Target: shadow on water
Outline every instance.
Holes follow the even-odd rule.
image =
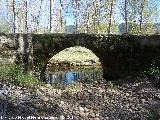
[[[101,67],[84,67],[68,68],[62,67],[56,68],[58,67],[51,67],[53,68],[49,68],[46,72],[45,77],[46,78],[46,82],[50,84],[55,83],[68,84],[76,81],[87,82],[92,82],[100,78],[102,78],[103,72]]]

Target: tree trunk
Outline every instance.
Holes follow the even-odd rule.
[[[108,34],[110,34],[111,28],[112,17],[113,9],[113,0],[111,0],[110,8],[109,19],[108,30]]]
[[[62,1],[60,0],[60,32],[62,32],[63,23],[62,12]]]
[[[94,32],[95,34],[96,32],[96,22],[97,10],[96,12],[97,9],[95,3],[94,4],[94,11],[93,20]]]
[[[49,26],[50,24],[49,30],[51,34],[52,24],[52,0],[50,0],[50,17],[49,21],[50,19]]]
[[[13,10],[13,33],[16,33],[16,17],[15,4],[15,0],[13,0],[13,4],[12,2],[13,6],[12,4]]]
[[[27,34],[28,32],[28,23],[27,22],[28,18],[27,20],[28,16],[28,5],[27,0],[25,2],[25,18],[26,16],[25,21],[25,30]]]
[[[89,13],[87,11],[87,33],[89,33]]]
[[[139,25],[140,33],[142,33],[142,25],[143,13],[143,7],[144,9],[143,3],[141,3],[141,8],[140,15],[140,19],[139,23],[140,21]]]
[[[127,7],[127,0],[125,0],[124,7],[125,11],[124,9],[125,13],[125,32],[127,35],[128,31],[128,16],[127,12],[128,14]]]

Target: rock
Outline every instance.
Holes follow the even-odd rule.
[[[65,120],[65,118],[62,114],[60,117],[60,120]]]
[[[130,105],[128,104],[130,103],[128,103],[124,106],[128,109]]]
[[[96,117],[94,118],[92,119],[94,120],[100,120],[100,118]]]
[[[51,84],[46,84],[44,85],[48,88],[51,88],[52,87]]]
[[[38,89],[44,92],[45,90],[46,89],[42,86]]]
[[[91,111],[88,115],[88,117],[95,118],[95,114],[92,112]]]
[[[79,114],[81,117],[85,117],[86,114],[84,112],[84,108],[80,106],[81,107],[78,107]]]
[[[1,100],[6,99],[6,96],[4,94],[0,94],[0,99],[3,99]]]
[[[129,97],[131,95],[128,93],[126,93],[126,96]]]
[[[83,112],[81,112],[78,114],[82,117],[85,117],[87,115]]]
[[[97,113],[96,116],[97,117],[101,116]]]
[[[146,100],[144,99],[140,99],[140,103],[144,104]]]
[[[89,88],[88,93],[92,93],[92,89],[91,91]]]
[[[90,111],[89,110],[89,109],[85,107],[84,110],[85,113]]]
[[[79,112],[84,112],[84,108],[80,106],[79,109],[78,107]]]
[[[54,94],[54,92],[50,90],[49,90],[45,93],[49,96],[53,96]]]
[[[65,103],[64,101],[60,101],[59,107],[64,107]]]
[[[40,99],[45,102],[48,102],[49,100],[49,98],[45,96],[41,96]]]
[[[39,89],[36,90],[36,95],[39,96],[41,95],[41,93]],[[34,92],[34,94],[35,94],[35,93]]]
[[[15,91],[15,94],[16,96],[20,96],[22,92],[23,91]]]

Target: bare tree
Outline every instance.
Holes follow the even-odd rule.
[[[50,19],[49,26],[50,24],[49,30],[51,33],[52,25],[52,0],[50,0],[50,17],[49,21]]]
[[[144,6],[142,2],[141,5],[140,9],[141,7],[140,14],[140,18],[139,23],[140,33],[142,33],[142,25],[143,13]]]
[[[28,4],[27,0],[25,2],[25,30],[27,34],[28,32]]]
[[[80,0],[72,0],[71,3],[72,1],[73,13],[75,21],[75,31],[76,33],[79,32],[79,16],[80,12],[79,14],[80,6]]]
[[[111,30],[112,19],[113,9],[113,4],[114,0],[109,1],[111,2],[110,5],[109,20],[108,27],[108,34],[110,34]]]
[[[13,0],[13,4],[12,2],[13,6],[13,33],[16,33],[16,28],[17,30],[16,25],[16,15],[15,4],[15,0]]]
[[[127,0],[125,0],[124,3],[124,11],[125,23],[125,32],[127,35],[128,31],[128,16],[127,3],[128,3]]]
[[[62,10],[63,5],[61,0],[60,1],[60,7],[59,11],[60,19],[60,31],[62,32],[63,23]]]

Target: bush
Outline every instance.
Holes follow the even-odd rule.
[[[32,87],[40,83],[39,82],[36,78],[35,78],[32,76],[28,74],[23,74],[23,73],[20,66],[19,66],[15,64],[6,64],[0,63],[0,80],[3,81],[15,84],[16,85],[18,85],[24,87]]]
[[[144,73],[148,76],[146,77],[152,80],[152,81],[156,87],[160,88],[160,68],[157,66],[156,65],[155,61],[153,61],[149,70],[148,71],[144,71]]]
[[[155,65],[155,61],[154,60],[151,64],[151,66],[149,70],[148,71],[144,71],[147,73],[154,76],[160,75],[160,71],[158,66]]]

